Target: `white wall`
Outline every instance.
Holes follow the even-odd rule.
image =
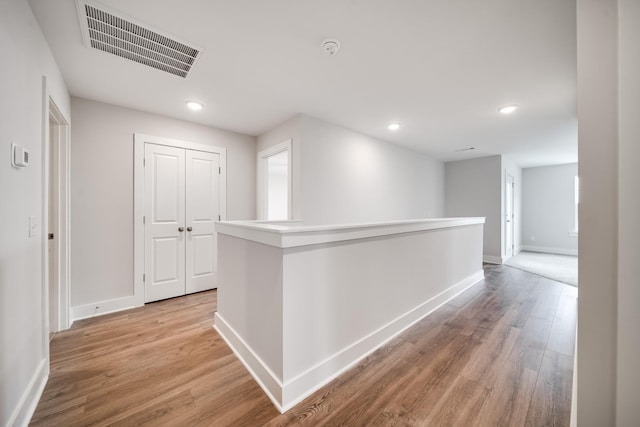
[[[484,261],[495,263],[504,263],[511,255],[507,253],[505,224],[506,212],[506,179],[508,174],[514,178],[514,243],[516,254],[522,247],[522,237],[521,228],[523,211],[522,200],[522,169],[507,157],[498,155],[479,158],[445,163],[445,213],[447,217],[468,216],[486,216],[484,231]]]
[[[503,221],[501,222],[502,232],[502,254],[503,258],[508,258],[511,254],[507,254],[506,237],[505,229],[506,225],[504,220],[506,217],[506,177],[509,175],[514,177],[514,233],[513,240],[516,255],[521,250],[522,244],[523,205],[523,186],[522,169],[507,157],[502,156],[502,175],[501,179],[502,205],[502,215]]]
[[[529,168],[523,170],[523,221],[522,226],[524,238],[524,249],[544,252],[577,255],[578,251],[578,237],[570,235],[575,225],[575,194],[574,189],[575,177],[578,173],[578,164],[571,164]]]
[[[138,133],[223,147],[227,148],[227,219],[255,219],[255,137],[248,136],[133,110],[74,97],[72,101],[73,124],[71,154],[71,260],[71,307],[117,299],[133,295],[133,134]]]
[[[637,401],[640,394],[640,334],[637,329],[640,324],[640,264],[639,260],[640,248],[640,192],[638,188],[640,181],[640,169],[638,165],[640,153],[640,79],[640,3],[636,0],[619,0],[618,18],[619,32],[619,129],[618,178],[619,212],[618,227],[619,231],[618,252],[618,281],[617,298],[618,302],[617,333],[617,425],[622,426],[640,425],[640,406]]]
[[[577,425],[581,427],[615,426],[617,305],[618,193],[618,128],[617,41],[618,33],[616,0],[577,0],[578,101],[577,105],[578,117],[580,200],[579,277],[577,371]],[[636,239],[629,249],[635,251],[635,263],[640,249]],[[637,407],[637,392],[633,398]],[[639,304],[634,300],[636,313]],[[637,340],[637,324],[634,324],[635,331]],[[636,287],[638,278],[634,277]]]
[[[66,87],[45,40],[26,1],[22,0],[1,0],[0,5],[0,54],[4,60],[0,71],[0,250],[0,425],[27,425],[49,371],[47,318],[47,299],[43,282],[42,256],[45,227],[43,207],[43,137],[48,133],[42,118],[48,122],[48,101],[43,104],[43,75],[46,79],[46,93],[51,97],[67,120],[70,120],[70,101]],[[30,163],[28,168],[17,170],[10,165],[11,142],[21,145],[30,152]],[[40,224],[35,237],[28,238],[28,216],[35,216]]]
[[[308,224],[361,222],[436,217],[441,217],[444,212],[444,167],[442,163],[422,154],[360,134],[351,130],[303,115],[302,120],[303,152],[302,171],[302,219]]]
[[[299,115],[258,138],[258,151],[263,150],[289,138],[293,138],[293,204],[294,218],[303,219],[306,224],[319,224],[361,222],[433,217],[441,217],[444,213],[444,167],[442,163],[422,154],[360,134],[354,131],[304,115]]]
[[[502,161],[501,156],[490,156],[481,158],[451,162],[445,164],[445,216],[450,217],[486,217],[484,232],[483,252],[485,261],[497,263],[502,263],[502,220],[503,194],[501,181],[502,177]]]

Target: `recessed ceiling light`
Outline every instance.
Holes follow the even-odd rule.
[[[186,101],[186,104],[188,108],[194,111],[199,111],[203,109],[204,107],[205,106],[201,103],[196,101]]]
[[[517,105],[509,105],[501,108],[498,111],[503,114],[510,114],[514,112],[515,110],[519,108],[519,106]]]
[[[398,123],[392,123],[388,125],[388,129],[392,131],[396,131],[400,128],[400,124]]]

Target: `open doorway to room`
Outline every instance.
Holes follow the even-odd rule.
[[[577,214],[579,198],[578,163],[545,166],[522,169],[522,251],[507,261],[507,265],[538,274],[560,282],[578,286],[578,225]]]
[[[48,99],[48,131],[45,137],[45,144],[43,170],[45,197],[44,209],[46,217],[45,249],[46,253],[43,259],[45,267],[46,301],[48,316],[46,320],[50,336],[54,333],[68,328],[70,324],[69,308],[70,304],[70,296],[69,277],[70,273],[69,256],[69,238],[70,234],[69,219],[69,171],[70,165],[69,158],[70,152],[69,147],[70,141],[69,124],[53,100]]]
[[[258,218],[262,220],[275,221],[290,220],[292,217],[291,189],[292,191],[291,162],[292,155],[291,150],[292,142],[290,139],[283,142],[258,153],[258,162],[257,166],[258,184],[257,190],[258,202]]]

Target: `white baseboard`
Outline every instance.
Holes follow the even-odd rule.
[[[499,265],[503,263],[503,258],[499,256],[485,255],[483,255],[483,261],[484,263],[497,264]]]
[[[390,340],[456,296],[477,283],[484,278],[484,271],[480,270],[448,288],[444,291],[410,310],[380,328],[284,383],[264,364],[260,358],[219,314],[216,313],[215,327],[220,334],[270,398],[281,413],[285,412],[293,407],[302,400],[346,371]]]
[[[576,249],[557,248],[551,247],[532,246],[528,245],[523,245],[522,248],[523,251],[539,252],[544,253],[578,256],[578,250]]]
[[[217,311],[214,318],[214,327],[264,391],[280,412],[284,413],[281,403],[282,399],[282,382],[252,349],[226,321]]]
[[[577,351],[574,352],[573,372],[572,391],[571,402],[570,423],[570,427],[577,427],[577,386],[578,380]],[[578,338],[576,329],[576,334],[574,348],[577,349],[577,340]]]
[[[47,382],[49,373],[49,367],[48,360],[45,358],[41,360],[32,377],[18,404],[7,422],[7,426],[22,426],[26,427],[30,422]]]
[[[139,299],[134,296],[125,297],[111,300],[101,301],[89,304],[79,306],[71,307],[71,318],[72,322],[78,320],[94,317],[124,310],[143,306],[145,304],[140,304]]]
[[[512,256],[499,256],[483,254],[483,262],[486,263],[495,264],[500,265],[505,263]],[[519,253],[523,250],[525,250],[523,246],[519,246],[514,248],[514,252],[513,256],[517,255]]]
[[[283,392],[283,407],[285,411],[291,408],[308,396],[352,367],[364,358],[447,302],[484,278],[484,271],[480,270],[405,313],[351,345],[314,366],[308,370],[285,382]]]

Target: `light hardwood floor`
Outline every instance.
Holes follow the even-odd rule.
[[[57,334],[51,342],[51,376],[33,418],[32,425],[78,426],[96,425],[209,426],[353,425],[506,426],[569,426],[576,315],[577,289],[507,266],[486,266],[484,280],[431,314],[285,414],[281,415],[212,327],[216,303],[215,291],[150,304],[144,307],[75,323],[70,330]]]

